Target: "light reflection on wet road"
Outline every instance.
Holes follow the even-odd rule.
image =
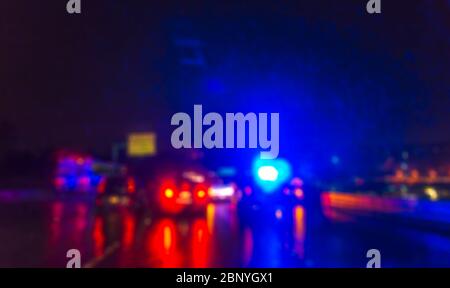
[[[366,251],[375,247],[382,252],[382,267],[450,267],[450,235],[424,227],[416,227],[397,223],[391,219],[376,219],[372,217],[356,218],[341,211],[297,205],[270,215],[250,215],[238,213],[237,207],[230,204],[209,204],[205,216],[173,217],[155,217],[143,212],[138,213],[123,208],[97,212],[90,201],[64,200],[16,202],[2,203],[0,211],[0,266],[29,267],[66,267],[66,251],[73,248],[81,250],[82,264],[86,267],[366,267]]]

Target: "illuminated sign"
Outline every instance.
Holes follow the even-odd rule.
[[[151,132],[146,132],[144,133],[133,133],[129,134],[128,138],[127,147],[127,155],[131,157],[139,157],[152,156],[157,153],[156,145],[156,134]]]

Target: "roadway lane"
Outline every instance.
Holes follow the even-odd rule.
[[[355,215],[341,210],[331,210],[325,207],[310,207],[298,206],[263,215],[249,213],[239,214],[236,207],[228,204],[213,204],[208,207],[206,215],[199,217],[155,217],[148,213],[138,213],[124,209],[112,209],[101,213],[95,210],[91,201],[73,198],[53,199],[46,197],[36,197],[33,191],[33,196],[16,199],[12,196],[0,202],[0,267],[66,267],[66,252],[70,249],[79,249],[82,256],[82,265],[86,267],[365,267],[367,261],[365,254],[368,249],[377,248],[382,252],[382,267],[450,267],[450,234],[427,226],[407,225],[388,215],[381,218],[367,213]]]

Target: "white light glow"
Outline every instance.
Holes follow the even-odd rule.
[[[266,181],[276,181],[278,178],[279,173],[277,169],[275,167],[271,166],[263,166],[258,169],[258,176],[261,180]]]
[[[210,192],[210,196],[215,197],[224,198],[233,196],[234,192],[234,188],[231,186],[222,186],[218,187],[211,187]]]

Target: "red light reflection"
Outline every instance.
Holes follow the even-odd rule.
[[[94,223],[93,231],[92,235],[93,241],[93,253],[95,257],[98,257],[104,254],[105,244],[105,236],[103,228],[103,219],[100,217],[96,217]]]
[[[196,219],[192,225],[192,247],[191,251],[192,253],[191,257],[192,261],[192,266],[196,268],[203,268],[208,266],[209,260],[208,255],[209,255],[208,251],[210,242],[210,235],[208,229],[207,223],[205,219]]]
[[[177,236],[176,225],[172,219],[163,219],[155,223],[154,230],[150,232],[150,235],[147,248],[151,260],[156,260],[156,263],[152,263],[152,265],[159,266],[163,268],[173,268],[180,267],[182,263],[182,257],[177,246]]]
[[[122,244],[124,249],[127,250],[131,247],[134,241],[136,221],[135,216],[128,212],[124,214],[123,221],[123,233]]]

